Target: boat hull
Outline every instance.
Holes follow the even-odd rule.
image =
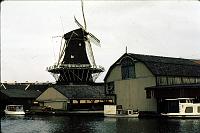
[[[6,115],[25,115],[25,112],[23,111],[8,111],[6,110],[4,111]]]
[[[117,118],[138,118],[139,114],[126,115],[122,114],[112,115],[114,114],[104,114],[104,117]]]
[[[162,117],[171,118],[200,118],[200,114],[183,114],[173,113],[175,114],[169,113],[171,114],[161,114]]]

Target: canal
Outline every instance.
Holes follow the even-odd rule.
[[[126,118],[107,118],[92,116],[2,116],[1,121],[1,132],[4,133],[200,133],[200,119],[161,119],[157,118],[151,119]]]

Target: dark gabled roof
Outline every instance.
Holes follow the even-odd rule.
[[[0,92],[11,98],[35,98],[39,96],[40,94],[41,93],[35,90],[29,90],[15,89],[3,89],[5,90],[0,90]]]
[[[54,85],[53,88],[54,88],[65,96],[70,99],[111,99],[105,95],[105,90],[103,85]]]
[[[131,57],[144,63],[154,75],[163,76],[187,76],[196,77],[200,77],[200,65],[193,61],[194,60],[189,59],[177,58],[167,57],[155,56],[145,55],[133,54],[129,54]]]
[[[130,53],[126,54],[129,55],[134,58],[141,61],[146,62],[153,62],[158,63],[171,64],[175,64],[190,65],[197,65],[195,62],[189,59],[177,58],[169,57],[157,56],[147,55],[135,54]]]
[[[37,98],[40,94],[46,90],[48,85],[46,83],[45,85],[41,84],[34,84],[24,83],[10,84],[5,83],[1,84],[0,88],[0,92],[7,96],[11,98]]]
[[[183,76],[196,77],[200,77],[200,64],[199,64],[193,60],[189,59],[178,58],[166,57],[158,56],[146,55],[127,53],[126,53],[120,57],[110,68],[104,79],[104,81],[106,80],[112,69],[114,67],[119,63],[120,63],[120,60],[125,57],[129,57],[133,59],[144,63],[147,67],[152,73],[153,74],[157,76]]]

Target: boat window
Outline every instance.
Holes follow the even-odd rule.
[[[7,110],[10,111],[16,111],[16,108],[13,106],[8,106]]]
[[[180,102],[181,103],[186,103],[186,100],[185,99],[181,99]]]
[[[193,107],[186,107],[185,112],[186,113],[193,113]]]
[[[199,105],[197,109],[198,113],[200,113],[200,107]]]

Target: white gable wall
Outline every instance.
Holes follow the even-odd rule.
[[[36,100],[43,103],[45,107],[46,106],[50,106],[55,109],[57,109],[66,110],[67,108],[67,104],[68,98],[66,97],[58,91],[52,87],[49,88],[40,95]]]
[[[157,105],[156,100],[152,95],[150,99],[147,99],[146,97],[146,93],[145,89],[146,87],[155,86],[156,84],[156,80],[154,76],[145,65],[145,64],[141,62],[137,62],[136,64],[135,62],[135,68],[136,78],[122,80],[121,75],[121,66],[119,65],[116,66],[111,70],[110,75],[109,74],[106,82],[110,82],[114,81],[115,93],[117,96],[117,105],[122,105],[123,107],[123,109],[132,109],[136,110],[139,109],[139,111],[157,111]]]

